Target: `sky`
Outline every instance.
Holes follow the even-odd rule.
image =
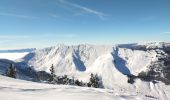
[[[7,49],[30,48],[34,47],[39,48],[48,47],[57,45],[59,43],[63,43],[67,45],[71,45],[84,44],[86,43],[91,44],[108,44],[133,43],[156,41],[161,41],[170,42],[170,0],[0,0],[0,49]]]

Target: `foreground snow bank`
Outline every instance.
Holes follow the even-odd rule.
[[[0,99],[3,100],[81,100],[79,99],[84,100],[144,100],[148,99],[149,100],[153,100],[153,98],[149,98],[145,96],[140,95],[136,95],[122,94],[115,93],[111,90],[103,89],[97,89],[85,87],[68,86],[62,85],[55,85],[47,84],[37,83],[26,81],[15,79],[10,78],[2,76],[0,76]]]

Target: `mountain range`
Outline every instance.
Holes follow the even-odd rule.
[[[63,44],[59,44],[55,46],[42,49],[31,50],[28,54],[24,55],[22,58],[12,61],[4,59],[0,61],[0,74],[4,74],[7,67],[10,63],[14,63],[18,71],[18,78],[28,80],[34,80],[34,76],[29,73],[27,69],[32,69],[35,73],[38,72],[43,71],[50,74],[50,68],[53,64],[55,71],[55,75],[60,76],[64,75],[68,75],[68,77],[73,77],[84,82],[88,82],[90,77],[90,73],[98,74],[102,78],[103,84],[105,89],[110,89],[119,93],[125,93],[137,95],[148,95],[162,100],[166,100],[170,99],[169,94],[170,96],[170,85],[169,87],[170,81],[170,43],[160,42],[153,42],[151,43],[144,43],[140,44],[136,43],[132,44],[103,45],[98,45],[84,44],[72,46],[68,46]],[[129,80],[134,80],[130,83]]]

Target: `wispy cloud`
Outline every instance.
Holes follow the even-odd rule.
[[[49,14],[50,17],[55,18],[60,18],[60,16],[55,14]]]
[[[19,43],[21,43],[24,42],[26,39],[30,39],[31,38],[31,36],[26,36],[26,35],[0,35],[0,44],[1,44],[1,47],[5,46],[4,44],[6,44],[9,43],[12,44],[12,43],[15,43],[16,41],[23,41]],[[7,45],[6,46],[7,46]]]
[[[157,17],[159,16],[147,16],[140,19],[143,21],[153,21],[159,18]]]
[[[7,16],[20,18],[29,19],[37,19],[38,17],[31,16],[25,15],[16,14],[12,13],[4,13],[0,12],[0,16]]]
[[[12,40],[25,39],[30,38],[32,36],[22,35],[1,35],[0,38],[0,40]]]
[[[108,15],[105,14],[96,10],[83,6],[79,5],[75,3],[70,2],[66,0],[59,0],[59,2],[65,5],[67,5],[71,7],[73,7],[79,10],[78,14],[80,15],[87,14],[91,14],[95,15],[101,19],[101,20],[105,20]]]
[[[11,42],[11,40],[1,40],[0,43],[1,44],[8,42]]]
[[[67,34],[62,34],[50,33],[46,34],[48,33],[40,35],[43,37],[50,37],[63,38],[74,38],[79,36],[76,34],[71,34],[73,33]]]
[[[163,34],[170,34],[170,30],[169,32],[163,32]]]
[[[76,4],[71,4],[75,7],[81,9],[81,10],[86,12],[90,14],[93,14],[99,17],[100,19],[105,20],[105,17],[108,16],[104,14],[104,13],[96,11],[97,10],[93,10],[89,8],[81,6]]]

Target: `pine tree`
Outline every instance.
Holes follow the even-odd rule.
[[[14,78],[16,78],[16,67],[15,69],[14,64],[10,64],[10,66],[7,71],[6,74],[6,76]]]
[[[50,82],[54,81],[55,77],[55,73],[53,63],[50,69],[50,78],[49,80]]]
[[[81,86],[81,84],[79,80],[77,80],[79,79],[75,80],[75,83],[77,86]]]
[[[90,81],[87,85],[88,85],[88,87],[102,88],[103,88],[103,84],[101,80],[100,78],[99,80],[99,76],[96,74],[97,75],[91,74]]]
[[[89,85],[92,87],[95,87],[95,78],[93,73],[92,72],[90,79]]]
[[[71,78],[69,84],[71,85],[75,85],[75,80],[73,75],[72,80]]]
[[[67,76],[68,75],[64,75],[63,80],[63,84],[69,84],[69,80]]]

